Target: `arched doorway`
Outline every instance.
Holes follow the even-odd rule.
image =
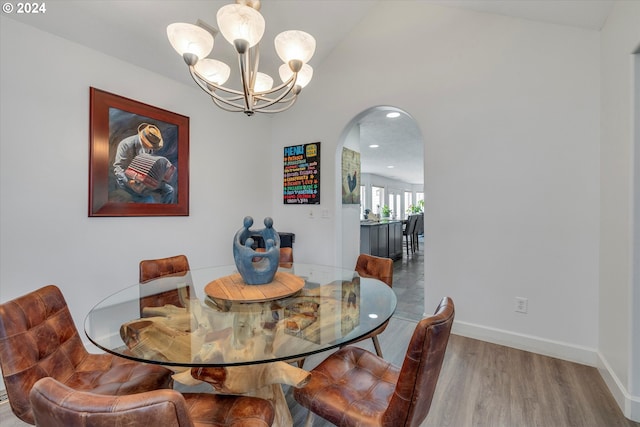
[[[363,111],[350,120],[344,129],[337,147],[335,156],[336,184],[336,239],[340,253],[336,255],[341,265],[348,268],[353,267],[360,251],[360,224],[365,208],[374,213],[379,213],[386,204],[392,212],[391,216],[397,219],[404,219],[410,204],[414,204],[424,193],[424,141],[417,123],[409,113],[393,106],[374,106]],[[350,171],[347,177],[343,168],[343,155],[357,153],[360,160],[360,170],[357,182],[360,192],[360,200],[343,200],[344,188],[353,183],[353,175]],[[389,118],[388,113],[395,113]]]

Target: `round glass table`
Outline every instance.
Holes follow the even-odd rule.
[[[354,271],[333,267],[295,263],[291,269],[277,270],[305,281],[302,289],[286,297],[249,302],[209,296],[204,288],[211,289],[212,283],[236,273],[235,265],[197,269],[127,287],[101,301],[90,310],[85,320],[85,334],[95,345],[107,352],[143,362],[179,367],[219,367],[240,366],[298,359],[356,341],[379,327],[391,317],[396,307],[396,296],[391,288],[379,280],[359,277]]]

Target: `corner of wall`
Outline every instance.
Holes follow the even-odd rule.
[[[599,351],[597,354],[598,359],[596,366],[605,383],[619,406],[623,412],[624,416],[629,419],[636,422],[640,422],[640,396],[634,396],[626,389],[609,364],[604,356]]]

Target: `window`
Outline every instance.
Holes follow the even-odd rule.
[[[404,191],[404,205],[405,209],[404,210],[401,214],[401,218],[403,219],[407,219],[408,215],[407,211],[412,204],[412,192],[408,191]]]
[[[381,211],[382,207],[385,203],[384,202],[384,188],[372,186],[372,203],[371,208],[372,212],[376,214],[381,215]]]
[[[394,209],[392,213],[392,217],[398,219],[402,217],[401,206],[401,198],[400,194],[395,194],[395,205]]]
[[[416,192],[416,204],[419,205],[421,201],[422,201],[421,207],[422,206],[424,209],[424,193],[422,192]]]

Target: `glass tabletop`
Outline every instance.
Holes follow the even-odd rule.
[[[355,341],[381,326],[392,316],[397,302],[395,294],[391,288],[377,279],[359,277],[356,272],[335,267],[295,263],[292,268],[277,270],[304,280],[304,287],[290,296],[253,302],[244,302],[209,296],[205,290],[212,283],[237,273],[235,265],[198,269],[130,286],[106,298],[91,309],[85,320],[85,334],[96,346],[110,353],[135,360],[172,366],[196,367],[201,366],[235,366],[301,358]]]

